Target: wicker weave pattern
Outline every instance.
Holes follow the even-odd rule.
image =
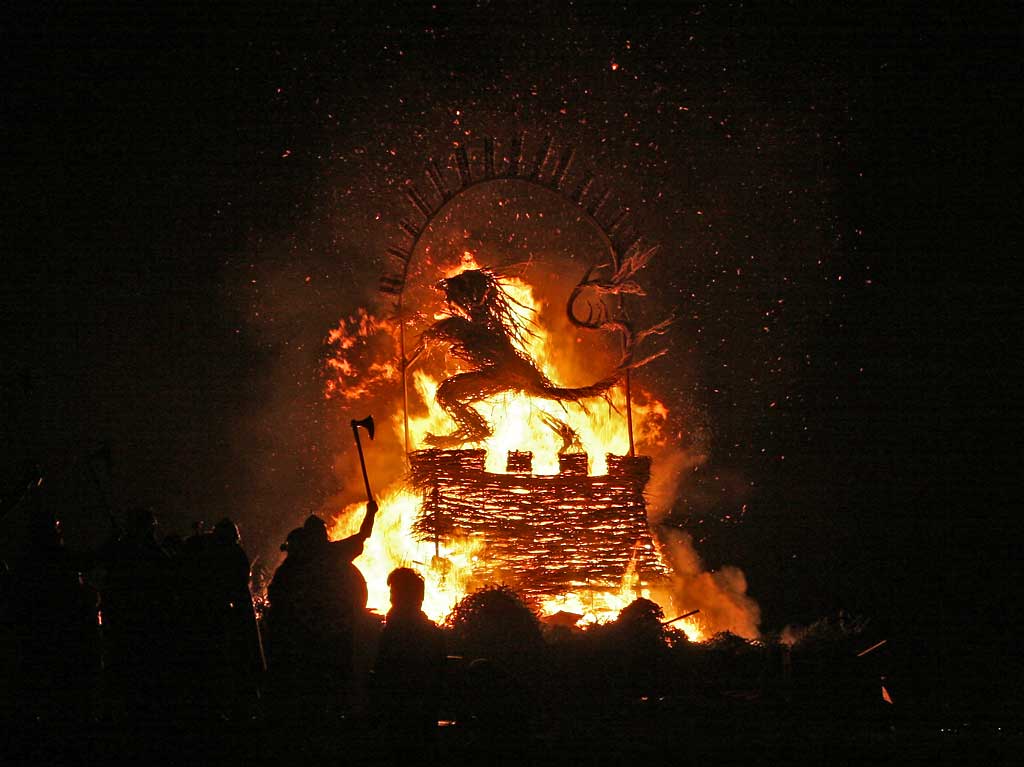
[[[650,457],[608,456],[609,474],[602,476],[586,476],[586,456],[562,456],[560,475],[498,474],[484,472],[485,451],[432,449],[411,453],[412,482],[423,491],[424,501],[414,531],[422,541],[459,534],[483,535],[486,546],[478,572],[483,580],[505,583],[532,597],[554,595],[573,588],[616,589],[634,557],[636,572],[645,583],[668,574],[656,551],[648,528],[643,490],[650,476]]]

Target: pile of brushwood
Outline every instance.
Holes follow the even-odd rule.
[[[465,597],[444,623],[449,645],[449,713],[453,719],[510,728],[563,719],[615,716],[632,707],[680,706],[704,710],[750,708],[793,710],[803,716],[838,718],[883,718],[891,707],[882,697],[885,652],[860,658],[857,653],[870,644],[864,622],[843,618],[822,620],[800,631],[751,641],[724,631],[701,643],[690,642],[683,631],[665,623],[662,608],[647,599],[638,599],[623,610],[615,621],[580,627],[544,624],[514,592],[503,586],[491,586]]]

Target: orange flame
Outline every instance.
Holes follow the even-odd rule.
[[[372,395],[384,385],[398,381],[400,370],[394,359],[394,337],[397,327],[393,321],[375,317],[364,308],[360,308],[356,314],[342,319],[337,328],[330,330],[326,341],[333,354],[325,361],[325,397],[330,398],[337,397],[349,402],[359,401]],[[381,350],[392,353],[379,354]]]
[[[476,405],[494,431],[482,446],[487,450],[486,472],[505,473],[505,455],[514,449],[533,452],[533,473],[557,474],[563,439],[550,424],[553,420],[568,425],[578,437],[580,449],[588,454],[590,475],[607,474],[606,453],[625,455],[629,449],[624,390],[618,386],[603,397],[563,404],[510,391],[491,397]],[[388,605],[387,574],[396,567],[411,566],[423,575],[426,583],[425,613],[440,622],[471,588],[475,564],[482,553],[482,540],[472,537],[434,543],[416,541],[412,531],[420,506],[420,495],[402,480],[397,480],[382,493],[375,528],[362,556],[355,562],[368,581],[370,607],[384,613]],[[342,322],[328,340],[337,354],[336,361],[328,363],[327,394],[351,400],[362,398],[382,383],[398,381],[400,374],[396,363],[371,365],[361,382],[352,351],[380,332],[395,332],[394,324],[374,320],[364,310]],[[512,299],[511,305],[533,332],[526,335],[521,351],[552,381],[562,382],[585,379],[589,372],[574,369],[574,364],[558,347],[565,342],[541,323],[545,306],[530,285],[519,279],[503,279],[501,283]],[[616,592],[568,591],[539,605],[542,614],[552,614],[561,610],[582,615],[584,623],[611,620],[636,597],[653,598],[668,612],[675,609],[669,589],[654,594],[629,571]],[[457,370],[450,359],[433,360],[409,373],[410,393],[416,395],[426,407],[409,413],[410,449],[424,447],[427,434],[446,434],[456,426],[435,401],[438,385]],[[664,445],[668,410],[662,402],[634,386],[632,408],[635,440],[640,447]],[[354,533],[362,517],[363,503],[348,505],[335,519],[330,533],[333,539]],[[697,616],[674,624],[696,642],[704,637],[704,630]],[[466,251],[446,277],[478,266],[472,254]],[[390,424],[397,436],[404,431],[403,415],[398,408]]]
[[[467,539],[439,543],[436,550],[433,542],[418,542],[411,532],[420,506],[420,497],[415,491],[396,481],[381,494],[373,534],[366,542],[363,553],[355,562],[367,580],[369,608],[384,613],[389,603],[389,592],[386,581],[388,575],[395,567],[412,567],[423,575],[425,580],[424,612],[434,620],[442,620],[468,590],[468,586],[481,544],[479,540]],[[364,503],[355,503],[346,507],[334,521],[329,534],[333,540],[356,533],[362,518]]]

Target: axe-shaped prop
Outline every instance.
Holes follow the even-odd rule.
[[[371,490],[359,433],[359,427],[365,428],[371,441],[374,439],[375,429],[372,415],[360,420],[351,419],[351,425],[357,447],[368,503],[372,503],[374,499]]]

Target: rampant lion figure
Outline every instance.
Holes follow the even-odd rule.
[[[452,354],[467,363],[472,369],[449,377],[440,384],[435,399],[457,424],[456,430],[448,435],[428,435],[427,442],[436,447],[454,447],[466,443],[483,441],[492,434],[491,426],[473,405],[508,390],[543,399],[574,402],[603,394],[620,381],[626,371],[644,364],[665,352],[654,354],[638,362],[634,361],[634,350],[637,343],[649,334],[663,332],[670,320],[636,334],[624,320],[608,320],[603,309],[581,321],[573,313],[573,304],[585,288],[593,288],[599,293],[643,293],[630,278],[650,257],[650,252],[628,261],[608,280],[591,279],[596,267],[588,271],[570,297],[567,309],[569,317],[576,325],[594,329],[613,329],[623,333],[623,356],[610,374],[589,386],[570,388],[556,386],[521,350],[530,331],[511,306],[514,302],[491,270],[470,268],[437,284],[444,296],[448,314],[425,330],[412,360],[431,343],[447,343]]]

